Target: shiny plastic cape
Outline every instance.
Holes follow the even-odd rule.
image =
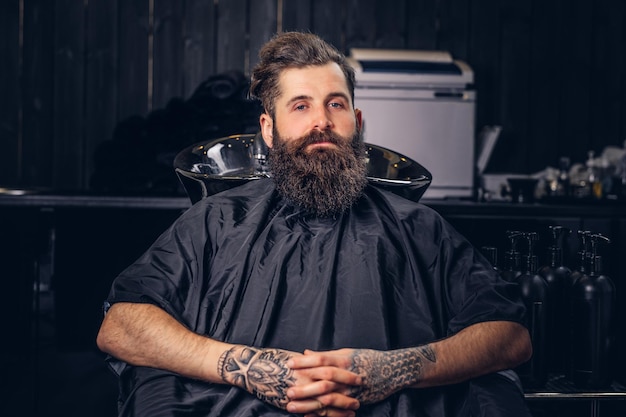
[[[326,350],[347,347],[386,350],[417,346],[451,335],[476,322],[503,320],[523,323],[524,308],[514,285],[501,280],[481,254],[434,211],[425,206],[370,186],[351,210],[333,218],[315,218],[281,198],[270,179],[255,181],[201,200],[184,213],[137,262],[125,270],[113,284],[107,303],[136,302],[157,304],[193,331],[230,343],[280,348],[301,352],[305,349]],[[121,376],[120,416],[287,416],[291,414],[264,403],[239,388],[186,379],[162,370],[132,367],[110,357],[111,367]],[[490,389],[481,394],[482,386],[492,384],[516,397],[502,400],[524,405],[520,390],[509,383],[485,379],[444,388],[404,390],[375,405],[360,407],[358,417],[414,416],[467,416],[480,399],[496,407],[495,392]],[[499,381],[507,379],[496,373],[492,377]]]

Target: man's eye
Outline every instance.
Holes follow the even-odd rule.
[[[330,105],[329,106],[333,108],[343,108],[343,104],[339,102],[332,102],[328,104]]]
[[[304,110],[306,109],[306,105],[302,104],[303,105],[299,105],[295,107],[295,110],[302,111],[300,110]]]

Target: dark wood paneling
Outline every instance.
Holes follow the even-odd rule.
[[[593,30],[592,19],[594,6],[594,2],[583,0],[558,0],[558,6],[560,11],[556,22],[558,29],[557,33],[558,47],[556,51],[561,68],[559,83],[556,87],[556,93],[560,97],[559,106],[560,110],[559,127],[560,142],[562,151],[568,151],[573,161],[583,162],[586,158],[587,152],[591,147],[591,120],[590,116],[592,48]]]
[[[258,53],[264,43],[272,37],[277,32],[278,16],[277,4],[275,0],[256,0],[250,2],[249,40],[249,48],[250,52],[249,59],[250,61],[247,74],[258,62]]]
[[[626,139],[621,128],[620,116],[626,102],[624,95],[624,85],[626,81],[626,40],[624,36],[624,31],[626,11],[626,3],[622,1],[600,0],[594,3],[593,20],[592,59],[590,101],[594,104],[590,106],[591,147],[596,153],[600,153],[607,145],[615,145]]]
[[[19,12],[19,0],[0,2],[0,50],[4,58],[0,62],[0,111],[0,143],[3,149],[0,153],[0,186],[18,183],[20,172],[21,153],[20,148],[19,112],[20,107],[19,98],[19,84],[15,81],[20,79],[19,67],[20,59],[19,26],[20,19]]]
[[[148,111],[152,96],[148,89],[148,54],[150,26],[149,5],[149,0],[124,0],[118,2],[119,14],[119,33],[118,37],[119,45],[118,51],[119,88],[120,94],[118,100],[118,121],[134,115],[145,115]]]
[[[316,33],[328,42],[332,44],[341,51],[345,50],[345,45],[344,32],[346,12],[346,2],[334,0],[316,0],[312,10],[312,23],[310,30]]]
[[[376,32],[376,25],[375,6],[376,0],[349,0],[346,13],[347,17],[345,27],[345,53],[349,53],[350,48],[369,48],[374,44]]]
[[[502,17],[500,54],[502,58],[500,63],[502,76],[498,88],[500,96],[500,106],[501,120],[504,127],[501,138],[502,142],[507,143],[506,152],[499,160],[507,164],[502,167],[501,172],[525,172],[531,164],[537,162],[537,158],[530,158],[528,121],[530,82],[529,74],[530,64],[530,16],[531,2],[505,1],[501,9]],[[517,156],[512,159],[509,155]],[[534,172],[534,168],[529,168]]]
[[[154,9],[153,78],[153,109],[160,109],[165,107],[168,101],[174,97],[180,97],[182,90],[183,53],[184,49],[182,32],[183,28],[183,2],[175,2],[167,0],[155,0]]]
[[[438,2],[439,12],[439,21],[437,49],[448,51],[456,58],[461,59],[466,59],[468,55],[468,34],[470,27],[470,2],[464,1],[461,2],[453,0],[442,0]]]
[[[375,47],[385,49],[401,49],[406,48],[406,21],[407,9],[406,2],[402,1],[395,2],[391,8],[388,0],[377,0],[375,5],[376,19],[376,38]]]
[[[173,97],[188,98],[207,77],[231,70],[248,71],[256,64],[259,47],[278,30],[311,30],[347,53],[350,48],[400,48],[445,50],[473,67],[477,95],[476,128],[499,123],[504,129],[486,172],[531,173],[556,164],[560,155],[570,156],[573,162],[584,162],[588,150],[599,152],[607,145],[621,146],[626,136],[626,58],[622,52],[626,39],[626,3],[620,0],[568,0],[542,1],[486,0],[467,2],[448,0],[188,0],[180,3],[161,0],[93,0],[86,2],[29,0],[24,3],[24,30],[23,67],[19,68],[20,50],[16,33],[19,22],[19,0],[3,2],[1,45],[6,51],[2,66],[0,132],[5,151],[0,158],[0,185],[66,188],[85,188],[90,176],[94,149],[111,136],[116,125],[130,116],[146,116],[150,110],[163,109]],[[22,107],[24,124],[20,123],[19,111]]]
[[[312,26],[312,4],[313,0],[282,0],[283,5],[282,12],[282,31],[306,30],[310,30]]]
[[[214,2],[203,0],[185,0],[183,35],[184,39],[184,56],[182,65],[183,77],[183,97],[188,98],[203,80],[216,72],[216,65],[215,60],[217,47],[216,42],[216,8]]]
[[[406,48],[410,49],[427,50],[432,50],[436,49],[437,41],[438,24],[439,20],[437,8],[437,3],[429,0],[407,0],[406,5]]]
[[[50,17],[55,15],[54,3],[46,0],[32,0],[24,3],[24,35],[22,85],[23,125],[21,149],[22,154],[20,180],[18,185],[44,187],[53,187],[53,178],[58,177],[57,170],[62,168],[56,161],[57,157],[54,130],[54,126],[68,119],[63,115],[66,110],[62,107],[55,109],[53,99],[53,91],[57,85],[54,69],[54,61],[62,58],[60,54],[68,55],[70,51],[54,51],[54,19]],[[58,115],[60,119],[53,122],[53,115]],[[74,57],[79,60],[83,54],[79,54]]]
[[[117,2],[108,0],[90,0],[87,10],[86,23],[87,54],[85,65],[85,98],[84,102],[85,120],[84,157],[77,155],[76,164],[83,163],[83,178],[81,184],[82,188],[88,187],[90,178],[94,170],[93,155],[98,146],[105,141],[112,138],[113,130],[117,120],[118,88],[118,25],[118,17]]]
[[[77,189],[81,186],[84,174],[82,163],[82,158],[85,154],[85,114],[86,94],[84,79],[85,75],[85,58],[86,42],[85,7],[83,3],[70,0],[60,0],[55,3],[54,13],[47,16],[54,16],[55,27],[54,46],[54,95],[53,104],[54,108],[53,149],[53,187],[64,189]],[[37,176],[43,176],[40,171]]]
[[[217,53],[216,69],[218,73],[234,70],[247,71],[246,67],[249,62],[249,51],[247,41],[248,14],[247,9],[248,2],[245,0],[230,0],[218,2],[217,39],[217,45],[219,45]]]
[[[471,3],[470,16],[472,23],[469,34],[469,54],[467,60],[474,73],[475,87],[477,92],[476,125],[478,129],[486,125],[501,125],[501,120],[498,111],[500,104],[498,92],[498,86],[500,85],[501,69],[498,63],[500,59],[500,48],[499,33],[501,24],[500,19],[499,0],[485,0]],[[489,165],[493,165],[493,160]]]
[[[529,111],[529,135],[530,147],[533,153],[543,155],[542,162],[557,167],[559,157],[568,155],[560,155],[559,136],[558,126],[560,117],[559,98],[556,87],[559,83],[563,68],[556,53],[558,49],[557,28],[554,22],[558,20],[559,11],[556,2],[550,1],[535,0],[533,3],[531,35],[530,98],[531,105]]]

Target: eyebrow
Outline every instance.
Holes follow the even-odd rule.
[[[327,94],[326,99],[338,98],[342,98],[348,102],[350,102],[348,95],[342,92],[332,92],[332,93]],[[294,97],[287,101],[287,106],[288,106],[297,101],[302,100],[311,100],[313,97],[306,95],[300,95]]]
[[[291,99],[287,101],[286,105],[288,106],[297,101],[302,100],[310,100],[313,98],[310,96],[304,95],[301,95],[293,97]]]

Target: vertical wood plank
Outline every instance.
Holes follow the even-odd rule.
[[[407,11],[405,1],[401,0],[395,0],[392,5],[388,0],[377,0],[375,6],[375,10],[377,22],[376,33],[376,40],[375,47],[385,49],[404,49],[406,46],[406,22]]]
[[[501,57],[500,43],[499,38],[501,26],[499,0],[483,0],[479,2],[472,2],[470,12],[471,27],[469,34],[469,48],[467,60],[474,73],[475,87],[477,94],[476,117],[476,125],[478,129],[486,125],[498,125],[502,123],[498,110],[500,106],[500,97],[498,93],[498,86],[500,85],[501,71],[499,64]]]
[[[271,38],[277,31],[277,0],[255,0],[250,2],[250,14],[249,33],[249,65],[245,68],[244,72],[247,76],[251,73],[251,69],[258,63],[258,53],[263,44]]]
[[[376,0],[350,0],[347,5],[345,31],[346,54],[352,48],[370,48],[375,44],[376,32],[376,6]]]
[[[218,2],[218,11],[217,54],[216,69],[218,73],[234,70],[244,71],[246,67],[248,54],[247,33],[248,21],[246,0],[229,0]]]
[[[407,0],[406,5],[406,46],[408,49],[429,50],[436,50],[438,26],[438,21],[437,0]]]
[[[439,23],[438,42],[437,49],[444,50],[450,52],[452,56],[458,59],[466,60],[468,56],[468,46],[469,41],[468,36],[470,28],[470,2],[464,1],[460,2],[453,0],[441,0],[439,3]]]
[[[529,75],[530,41],[530,3],[505,0],[502,7],[501,54],[501,69],[502,76],[499,88],[500,100],[500,111],[503,128],[501,140],[505,146],[498,149],[503,152],[496,154],[496,165],[500,165],[499,172],[516,172],[529,173],[535,170],[529,166],[530,160],[528,121],[530,80]],[[539,161],[535,158],[531,161],[535,164]]]
[[[313,5],[312,0],[283,0],[282,21],[282,30],[285,31],[311,30],[313,20],[312,9]]]
[[[559,8],[558,39],[559,46],[557,52],[562,70],[559,84],[556,91],[560,99],[559,106],[562,111],[559,119],[560,141],[568,148],[573,162],[584,162],[587,156],[587,152],[591,147],[590,104],[592,39],[592,29],[593,3],[585,0],[560,0],[556,2]]]
[[[89,188],[89,182],[94,170],[94,154],[98,146],[103,142],[112,138],[117,118],[118,88],[118,53],[117,2],[108,0],[90,0],[87,9],[87,34],[85,78],[85,137],[83,161],[83,173],[82,188]]]
[[[334,0],[316,0],[312,10],[312,23],[309,29],[340,50],[345,52],[345,47],[346,43],[343,35],[343,31],[345,26],[346,10],[346,2]]]
[[[0,49],[3,53],[4,58],[0,62],[0,74],[4,74],[0,79],[0,143],[2,147],[0,154],[0,187],[17,186],[20,175],[19,171],[22,157],[20,143],[21,138],[19,118],[20,104],[19,96],[20,64],[19,0],[0,2]]]
[[[621,143],[624,148],[626,148],[626,63],[622,59],[621,70],[621,78],[619,90],[620,90],[620,97],[622,98],[620,108],[620,113],[619,118],[621,122],[619,135],[622,140]],[[622,14],[622,27],[621,34],[618,35],[621,40],[621,45],[626,45],[626,10]]]
[[[53,88],[56,84],[55,69],[54,61],[60,58],[54,56],[54,39],[53,35],[54,20],[49,17],[55,15],[54,3],[44,0],[33,0],[24,3],[24,36],[22,84],[23,88],[23,122],[22,163],[21,182],[24,186],[51,187],[58,171],[61,167],[53,162],[56,155],[54,151],[56,137],[53,128],[53,113],[54,109],[53,94]],[[60,108],[58,114],[64,111]]]
[[[84,142],[85,90],[85,41],[86,37],[85,24],[85,8],[83,3],[70,0],[60,0],[55,3],[56,7],[54,12],[55,30],[54,93],[54,161],[56,165],[54,171],[54,188],[59,189],[78,189],[82,183],[83,177],[82,159],[85,152]]]
[[[155,0],[154,9],[153,76],[153,109],[164,108],[169,100],[175,97],[181,97],[183,93],[182,85],[183,41],[182,31],[183,25],[182,19],[183,13],[183,2],[174,2],[167,0]]]
[[[118,56],[119,84],[118,107],[118,121],[134,115],[145,115],[148,110],[148,62],[149,56],[148,52],[149,20],[149,0],[122,0],[118,2],[119,18]]]
[[[626,25],[626,5],[623,1],[605,0],[598,0],[593,11],[593,28],[591,72],[590,88],[592,105],[590,107],[591,142],[589,147],[599,155],[606,146],[621,146],[626,138],[622,129],[622,121],[621,116],[626,105],[624,85],[626,81],[626,67],[624,29]]]
[[[215,73],[216,69],[215,57],[216,47],[216,12],[214,2],[203,0],[185,0],[183,35],[184,39],[183,78],[183,97],[188,98],[202,81]]]
[[[560,114],[559,97],[555,86],[559,85],[563,68],[557,53],[559,47],[558,40],[558,26],[554,23],[558,21],[560,11],[554,1],[533,0],[531,37],[532,47],[530,62],[531,105],[529,111],[529,135],[530,147],[534,155],[542,155],[541,162],[557,168],[559,156],[568,156],[567,145],[559,136],[559,124]]]

